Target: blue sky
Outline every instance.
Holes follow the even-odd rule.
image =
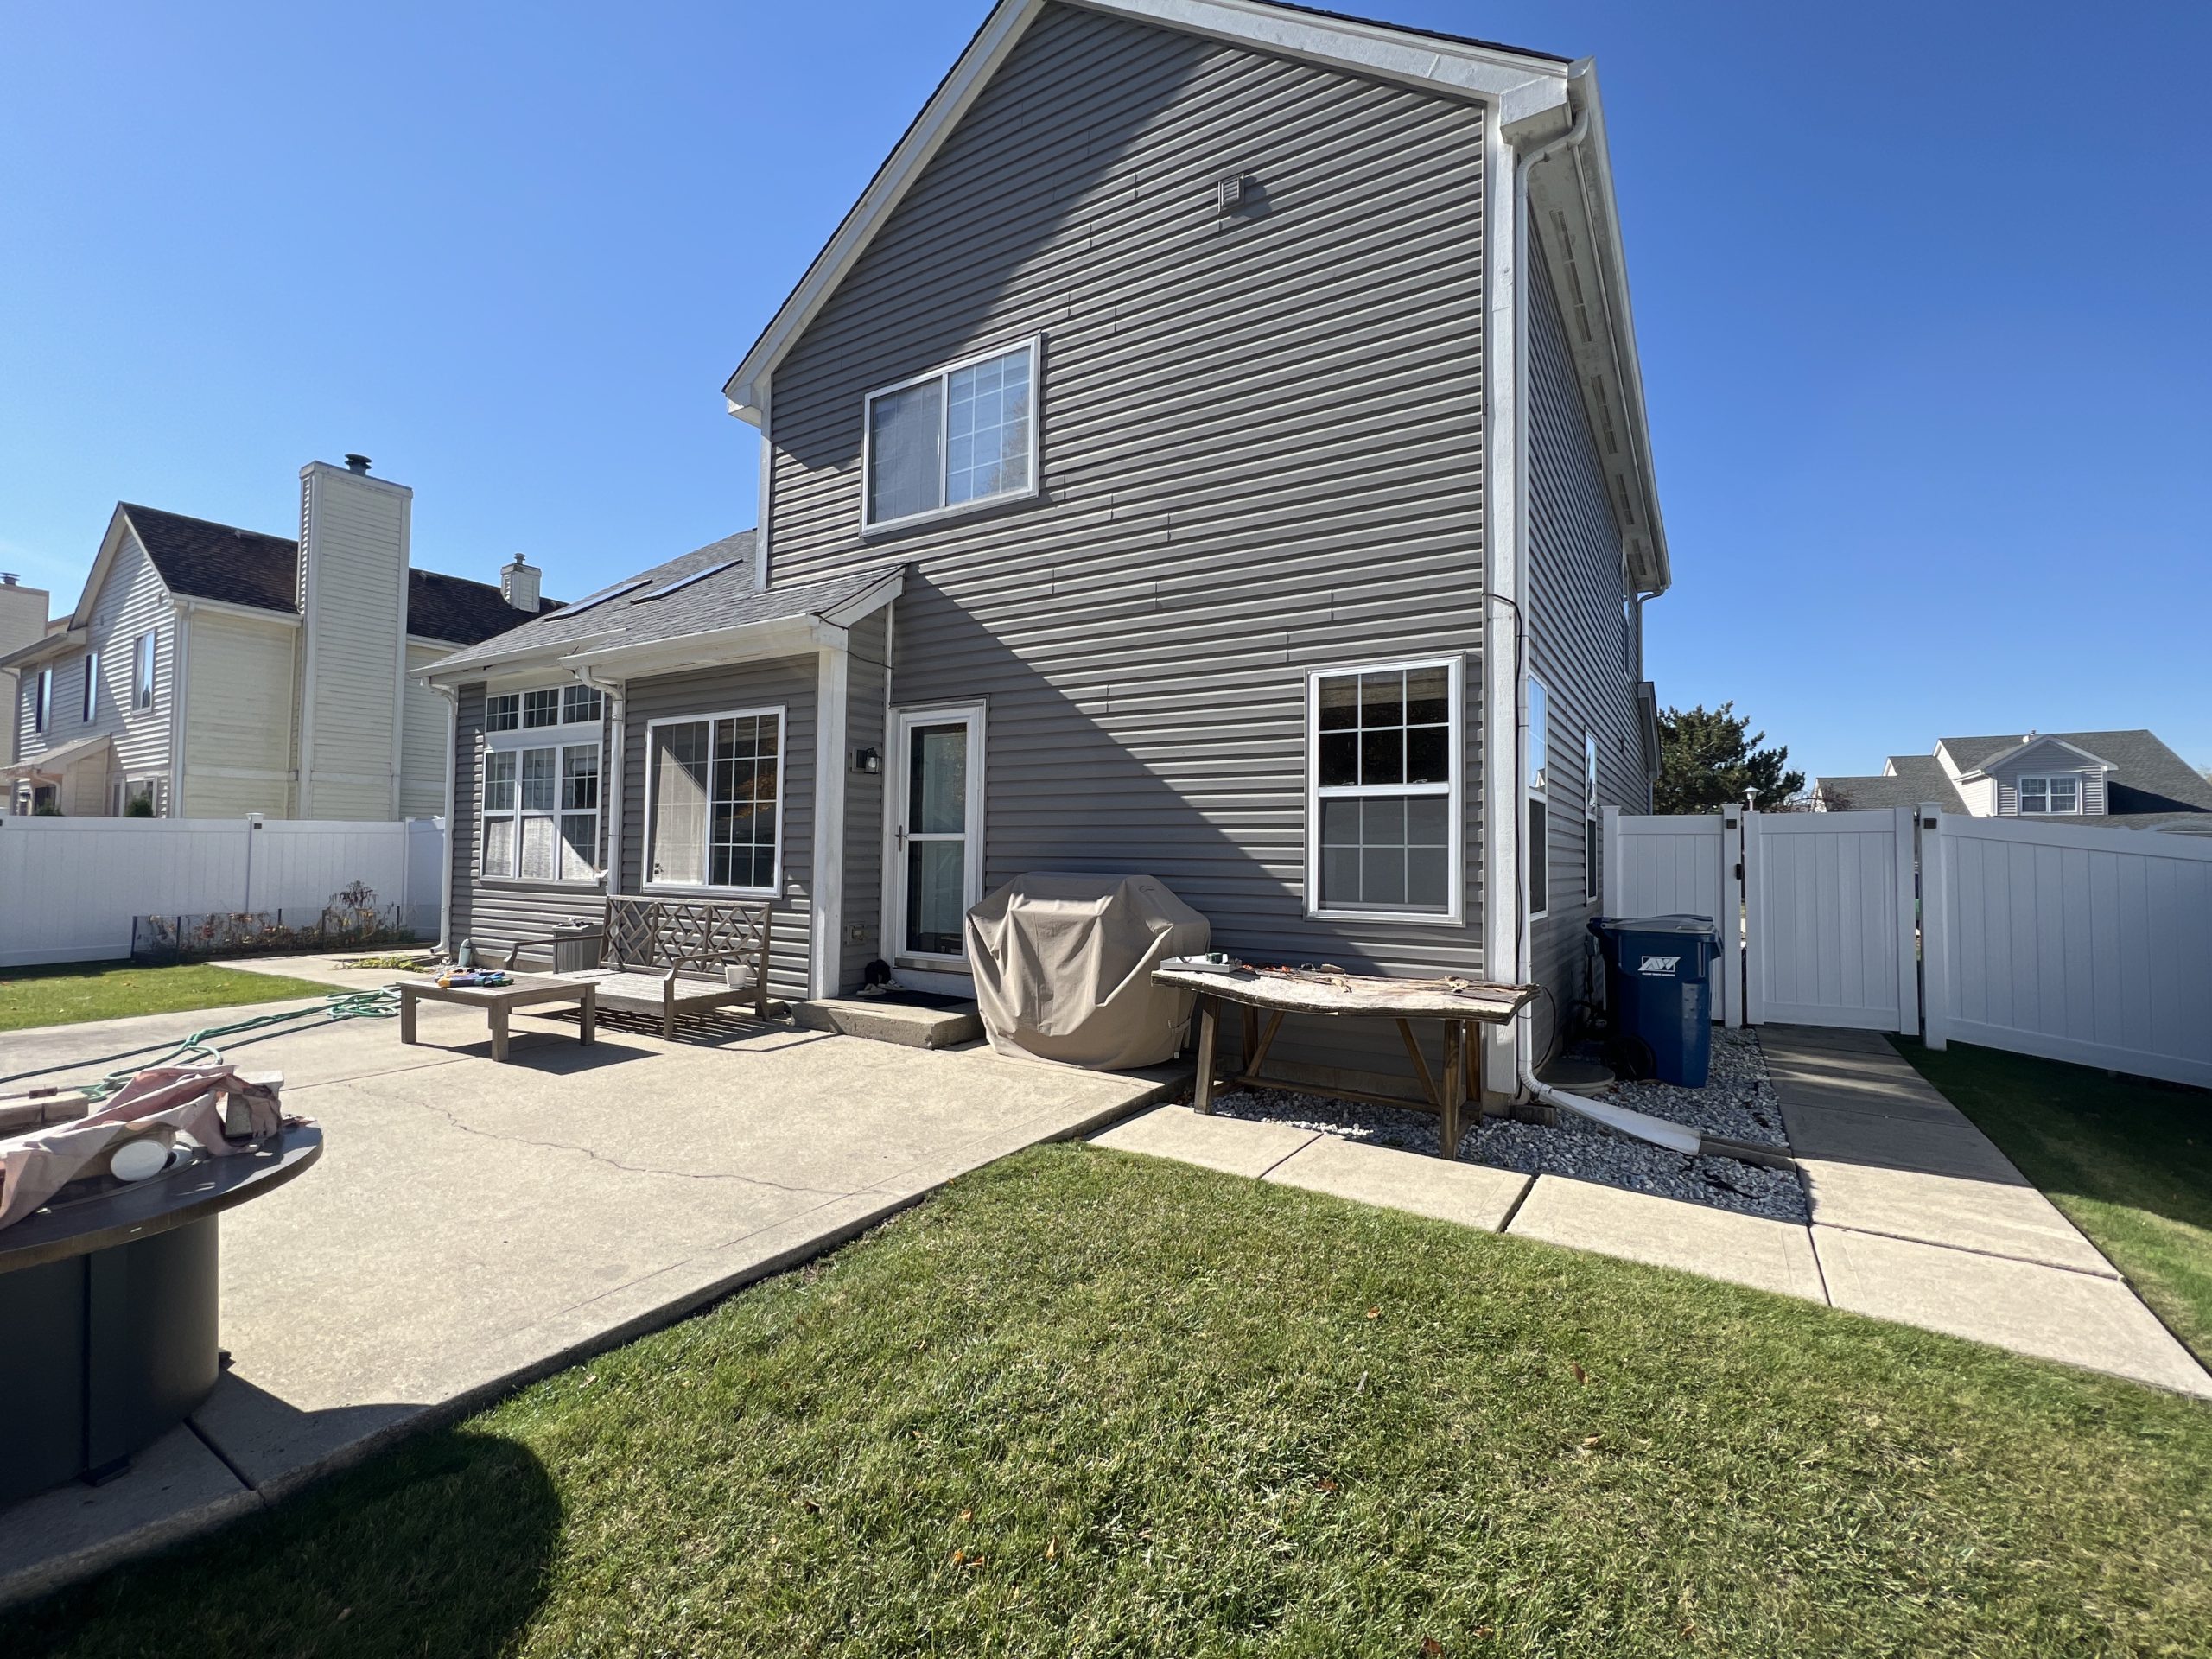
[[[718,386],[984,14],[985,3],[259,8],[16,7],[0,66],[0,564],[71,601],[118,498],[283,532],[302,461],[359,449],[416,491],[415,562],[482,577],[525,550],[566,595],[753,522],[753,437],[722,411]],[[1735,700],[1810,770],[1853,772],[1948,734],[2151,725],[2198,765],[2212,764],[2206,646],[2212,494],[2207,127],[2163,70],[2212,55],[2212,10],[2197,5],[1730,5],[1368,0],[1369,14],[1597,58],[1605,92],[1676,589],[1650,608],[1651,665],[1666,702]]]

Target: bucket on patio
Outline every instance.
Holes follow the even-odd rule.
[[[1649,1051],[1650,1076],[1672,1084],[1699,1089],[1707,1084],[1710,1064],[1711,965],[1719,950],[1719,931],[1712,918],[1679,914],[1634,918],[1597,917],[1587,924],[1605,954],[1607,969],[1607,998],[1615,1036],[1639,1052]]]

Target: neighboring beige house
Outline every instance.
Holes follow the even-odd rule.
[[[1819,778],[1813,791],[1815,810],[1866,809],[1936,803],[1942,810],[1967,816],[2101,823],[2107,827],[2201,831],[2212,826],[2212,784],[2147,728],[1940,738],[1931,755],[1891,755],[1881,775]]]
[[[126,503],[118,505],[75,608],[32,642],[0,654],[0,672],[12,672],[15,753],[0,773],[0,806],[24,812],[48,806],[67,816],[123,816],[138,800],[160,817],[381,819],[441,813],[445,806],[447,711],[441,696],[407,679],[409,671],[556,607],[538,595],[538,570],[517,558],[495,585],[409,568],[411,489],[371,475],[366,458],[349,455],[344,467],[315,461],[301,470],[301,537],[298,542]]]
[[[42,637],[47,631],[47,612],[51,595],[47,590],[22,586],[15,573],[0,573],[0,662]],[[16,722],[11,719],[0,723],[0,768],[14,764],[17,754]],[[16,671],[0,667],[0,706],[12,711],[16,706]]]

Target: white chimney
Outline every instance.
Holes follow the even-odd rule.
[[[294,737],[298,780],[293,810],[301,817],[379,820],[397,815],[412,491],[369,474],[367,458],[349,454],[343,467],[315,461],[302,469],[302,529],[297,579],[302,627],[295,668],[301,689],[298,723]]]
[[[532,615],[537,614],[540,607],[540,588],[542,570],[526,563],[522,555],[518,554],[511,563],[502,568],[500,585],[503,596],[510,605]]]

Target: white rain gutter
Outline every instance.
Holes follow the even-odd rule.
[[[1672,1122],[1564,1091],[1541,1082],[1535,1074],[1529,1030],[1513,1043],[1517,1081],[1523,1093],[1539,1103],[1588,1119],[1618,1133],[1688,1155],[1698,1155],[1704,1144],[1699,1132]],[[1515,639],[1514,802],[1516,813],[1526,798],[1526,746],[1522,735],[1527,717],[1526,622],[1521,601],[1525,593],[1528,528],[1525,513],[1516,515],[1516,538],[1522,543],[1513,563],[1517,592],[1509,596]],[[1586,73],[1579,67],[1568,78],[1569,98],[1579,104],[1567,130],[1516,158],[1516,211],[1521,211],[1527,200],[1528,178],[1534,168],[1553,156],[1584,143],[1591,126],[1587,97],[1576,98],[1576,89]],[[1517,878],[1515,883],[1516,970],[1525,968],[1531,957],[1530,914],[1526,855],[1516,859]]]
[[[569,664],[567,670],[577,681],[601,692],[607,705],[607,717],[612,731],[608,772],[601,775],[601,793],[607,826],[605,844],[606,862],[602,876],[602,890],[609,895],[619,894],[621,871],[626,716],[626,681],[603,679],[586,666]]]

